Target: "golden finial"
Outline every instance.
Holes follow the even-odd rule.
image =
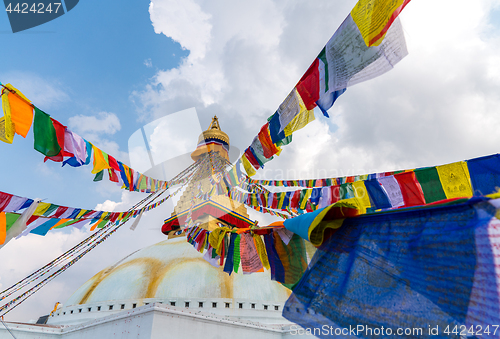
[[[221,130],[218,120],[217,116],[215,115],[213,118],[210,126],[209,129],[214,129]]]

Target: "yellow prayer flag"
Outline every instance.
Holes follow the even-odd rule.
[[[268,270],[270,269],[270,265],[268,259],[267,253],[265,249],[265,246],[260,235],[254,234],[253,237],[254,243],[257,250],[257,252],[264,268]]]
[[[14,136],[14,126],[12,123],[9,103],[8,102],[8,93],[7,89],[2,89],[2,103],[4,114],[4,116],[0,118],[0,140],[7,143],[12,143]]]
[[[34,212],[33,215],[38,216],[42,216],[48,209],[51,205],[52,204],[48,203],[40,202]]]
[[[294,132],[304,127],[309,123],[315,120],[314,110],[307,110],[305,105],[302,99],[298,93],[297,94],[299,101],[300,111],[290,122],[284,129],[285,136],[289,136]]]
[[[405,0],[359,0],[351,12],[351,17],[356,24],[367,46],[378,46],[382,41],[386,34],[381,35],[383,30],[389,22],[395,11],[404,4]],[[376,38],[376,42],[372,40]]]
[[[104,156],[102,151],[98,148],[96,146],[92,145],[92,146],[94,153],[93,169],[91,172],[92,174],[96,174],[102,171],[102,170],[111,168],[111,167],[106,160]]]
[[[472,197],[473,193],[468,168],[466,162],[463,161],[439,166],[436,166],[440,180],[447,199],[465,197]]]
[[[210,244],[216,251],[219,256],[221,255],[221,244],[223,240],[226,233],[230,231],[230,229],[226,227],[219,227],[210,232],[209,239],[208,239]]]
[[[28,99],[18,90],[8,83],[5,87],[9,89],[10,91],[3,90],[2,100],[2,104],[4,112],[4,118],[9,116],[13,125],[14,131],[25,138],[32,124],[33,118],[33,108]]]
[[[241,161],[248,176],[250,176],[250,177],[256,174],[256,170],[255,169],[250,163],[246,157],[244,153],[241,158]]]
[[[359,202],[364,205],[365,209],[371,207],[371,205],[368,193],[365,185],[363,181],[356,181],[352,183],[352,185],[356,198],[358,198]]]
[[[318,213],[318,214],[310,225],[308,231],[308,239],[315,247],[319,247],[324,241],[324,234],[327,228],[333,229],[337,229],[341,227],[345,218],[336,219],[330,220],[323,220],[331,208],[336,208],[337,206],[333,204],[328,206]]]
[[[88,210],[82,209],[77,215],[74,219],[78,219],[81,218],[84,214],[88,212]]]
[[[303,198],[300,203],[300,209],[304,210],[306,207],[307,202],[309,198],[310,198],[312,193],[312,189],[307,189],[305,194]]]

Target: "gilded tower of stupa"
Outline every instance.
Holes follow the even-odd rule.
[[[189,211],[195,211],[192,223],[211,231],[218,226],[234,226],[241,227],[241,223],[235,226],[232,222],[233,218],[227,217],[232,215],[249,225],[253,223],[249,218],[247,211],[244,205],[231,199],[228,194],[227,188],[222,178],[223,171],[229,164],[229,151],[230,141],[228,135],[221,130],[217,116],[214,117],[207,130],[203,131],[199,137],[196,150],[190,156],[197,164],[193,178],[188,184],[180,199],[177,203],[170,218],[166,220],[162,232],[167,233],[181,226],[188,219]]]

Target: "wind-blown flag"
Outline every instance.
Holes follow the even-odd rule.
[[[360,0],[356,5],[351,12],[351,14],[367,46],[378,46],[383,39],[389,28],[399,14],[410,1],[411,0]]]
[[[48,160],[49,159],[55,162],[61,162],[64,160],[64,156],[68,156],[71,157],[75,156],[73,154],[66,151],[64,146],[65,144],[65,136],[66,126],[63,125],[58,121],[52,118],[50,118],[52,122],[56,135],[58,144],[60,148],[60,150],[56,155],[52,156],[47,156],[44,158],[44,162]]]
[[[48,157],[56,156],[62,150],[58,142],[57,137],[56,131],[49,115],[35,107],[35,114],[33,126],[34,140],[34,149],[38,151]]]
[[[18,90],[9,84],[7,84],[2,92],[2,104],[5,117],[10,116],[14,129],[15,133],[20,135],[26,138],[28,132],[31,127],[33,119],[33,108],[29,100]]]
[[[333,333],[342,333],[342,329],[355,328],[355,333],[349,332],[355,338],[375,338],[395,336],[398,328],[411,329],[411,337],[450,337],[461,338],[459,328],[476,331],[486,338],[498,338],[498,333],[491,326],[500,322],[499,297],[500,293],[498,258],[500,254],[500,221],[495,216],[498,212],[499,200],[488,200],[484,198],[474,198],[460,204],[358,217],[345,219],[341,228],[318,248],[309,267],[285,304],[283,316],[305,328],[331,328]],[[322,332],[315,332],[316,337],[330,337]],[[296,218],[307,218],[307,214]]]

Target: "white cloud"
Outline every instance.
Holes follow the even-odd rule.
[[[111,200],[107,200],[104,202],[96,205],[95,210],[106,211],[126,211],[130,208],[137,203],[139,194],[135,192],[131,192],[122,190],[121,195],[121,201],[117,202]]]
[[[151,1],[149,11],[152,21],[157,24],[153,24],[156,33],[162,33],[170,37],[174,40],[180,43],[183,48],[190,50],[190,59],[194,60],[205,57],[205,52],[210,41],[211,34],[210,33],[212,27],[210,23],[211,16],[204,12],[196,2],[192,0],[184,0],[182,1],[175,0],[171,1]]]
[[[152,62],[151,58],[147,58],[149,59],[144,60],[144,64],[147,68],[151,68],[152,66]]]
[[[57,106],[61,103],[69,101],[69,97],[62,88],[64,85],[57,80],[48,78],[42,78],[35,74],[29,72],[13,71],[12,72],[2,73],[1,75],[1,79],[5,84],[9,83],[20,90],[24,95],[40,109],[44,111],[49,111]]]
[[[329,121],[316,112],[317,121],[295,135],[292,144],[285,146],[282,155],[266,165],[266,169],[283,170],[316,177],[326,172],[341,175],[359,174],[441,164],[498,152],[498,135],[495,131],[500,122],[500,116],[495,114],[500,104],[500,66],[498,36],[487,19],[495,1],[483,0],[474,3],[450,0],[437,3],[411,2],[401,15],[410,54],[390,72],[376,79],[349,88],[331,110]],[[196,59],[186,58],[177,69],[159,71],[149,86],[133,95],[144,119],[161,116],[168,109],[195,106],[202,120],[207,121],[214,113],[220,117],[221,124],[232,140],[232,144],[244,149],[291,89],[356,2],[315,1],[314,5],[307,3],[263,0],[244,4],[227,1],[213,2],[196,2],[204,15],[193,16],[193,20],[210,26],[210,41],[200,38],[195,44],[189,30],[182,33],[164,28],[168,19],[178,9],[171,0],[152,0],[153,8],[162,7],[163,11],[150,16],[156,31],[172,37],[183,46],[189,45],[198,50]]]
[[[74,116],[69,118],[68,123],[70,128],[78,133],[83,136],[90,134],[107,134],[112,135],[121,129],[120,121],[116,114],[108,112],[101,112],[94,116],[88,116],[80,115]]]

